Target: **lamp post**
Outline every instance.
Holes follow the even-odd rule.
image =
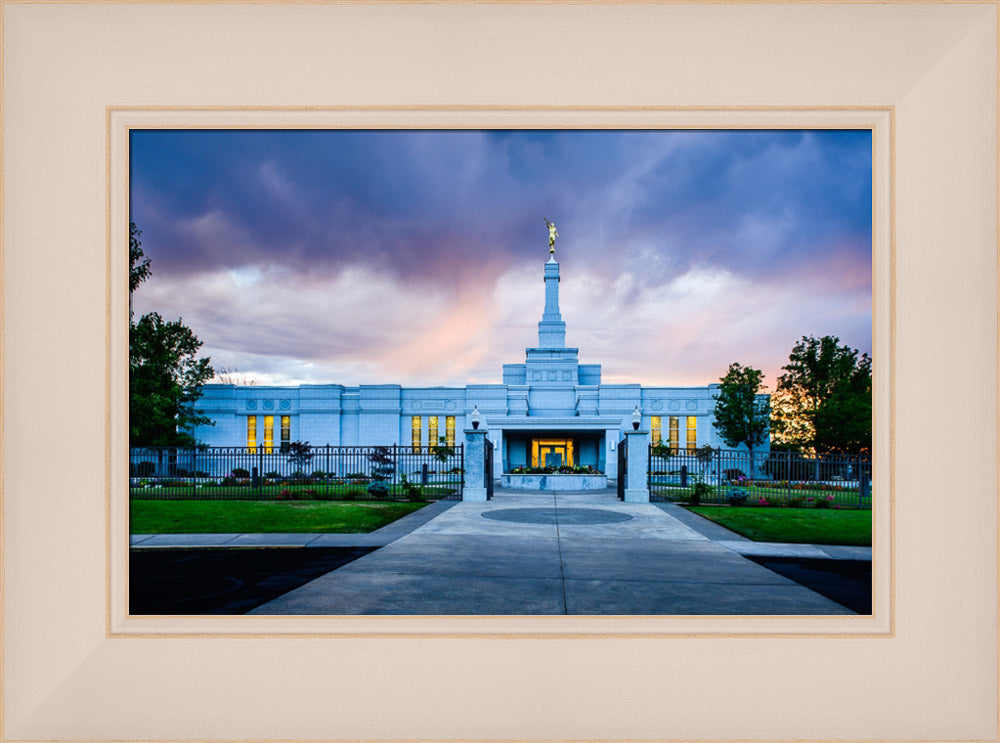
[[[478,410],[478,406],[474,404],[474,407],[471,413],[471,421],[473,429],[478,429],[480,424],[481,416],[480,412]]]
[[[632,414],[632,422],[633,430],[638,430],[640,425],[641,419],[641,413],[637,405]]]

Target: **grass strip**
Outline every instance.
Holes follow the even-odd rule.
[[[130,504],[130,530],[132,534],[189,533],[369,533],[422,507],[427,503],[346,502],[309,501],[263,501],[133,500]]]
[[[871,546],[872,540],[871,510],[760,507],[699,506],[688,509],[754,541],[843,545]]]

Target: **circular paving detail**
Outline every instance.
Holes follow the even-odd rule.
[[[608,510],[587,508],[565,508],[557,510],[553,508],[517,508],[495,510],[482,513],[483,517],[499,521],[532,524],[588,525],[593,524],[619,523],[631,520],[631,515]]]

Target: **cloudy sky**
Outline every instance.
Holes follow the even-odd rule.
[[[771,389],[793,345],[802,335],[834,335],[858,350],[871,352],[871,136],[864,131],[163,131],[131,133],[131,214],[154,273],[132,298],[137,315],[154,310],[169,319],[181,318],[197,334],[213,364],[259,384],[386,383],[426,386],[500,382],[502,363],[524,362],[524,347],[537,345],[537,325],[544,303],[543,266],[548,257],[546,216],[557,225],[561,307],[569,346],[580,348],[580,362],[603,364],[603,381],[696,386],[717,381],[732,361],[761,368]]]

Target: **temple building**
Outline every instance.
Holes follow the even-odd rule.
[[[282,386],[205,385],[199,407],[215,424],[194,429],[196,440],[211,446],[263,447],[265,451],[278,450],[293,441],[307,441],[314,445],[395,445],[424,446],[436,444],[442,436],[449,446],[463,441],[460,431],[470,427],[472,411],[476,408],[494,446],[494,471],[498,476],[520,466],[585,465],[614,479],[617,473],[616,449],[626,428],[631,429],[634,410],[640,410],[642,428],[649,431],[651,443],[665,442],[675,449],[692,449],[706,444],[725,448],[712,424],[716,384],[697,387],[652,387],[635,384],[603,384],[600,364],[580,364],[578,348],[566,347],[566,326],[559,307],[560,266],[552,250],[544,268],[545,302],[535,346],[526,348],[524,362],[503,365],[500,384],[471,384],[461,387],[407,387],[391,384],[346,386],[337,384]]]

